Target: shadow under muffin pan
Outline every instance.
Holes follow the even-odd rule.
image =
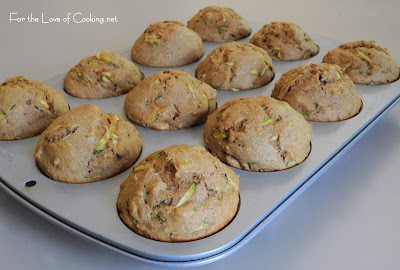
[[[120,174],[106,180],[85,184],[68,184],[54,181],[46,177],[36,168],[33,154],[38,137],[15,141],[0,141],[0,186],[22,203],[45,218],[67,230],[93,242],[153,265],[169,267],[185,267],[206,264],[228,256],[243,246],[267,225],[288,205],[309,186],[336,160],[392,108],[396,105],[400,98],[400,81],[389,84],[374,86],[356,85],[357,90],[363,101],[363,107],[360,113],[353,118],[337,122],[309,122],[313,125],[312,150],[303,163],[283,171],[259,173],[233,169],[240,177],[240,210],[232,221],[224,228],[218,232],[205,238],[189,242],[175,243],[160,242],[142,237],[128,229],[119,218],[116,208],[116,201],[120,190],[119,186],[131,172],[131,168]],[[203,124],[189,129],[174,131],[159,131],[136,126],[143,140],[143,151],[136,164],[150,154],[171,145],[178,144],[203,145]],[[311,34],[321,49],[317,56],[304,61],[284,62],[273,61],[276,77],[270,84],[258,89],[236,92],[218,90],[218,104],[221,105],[230,99],[241,96],[246,97],[271,96],[272,87],[282,74],[298,66],[313,63],[320,63],[324,55],[330,50],[343,43],[317,34]],[[118,97],[96,100],[79,99],[65,94],[71,108],[87,103],[98,104],[104,112],[111,112],[126,118],[124,112],[124,102],[126,94]],[[193,75],[198,64],[213,50],[221,44],[204,43],[206,53],[201,60],[179,68]],[[67,71],[44,82],[64,93],[62,83]],[[164,69],[139,66],[146,77]],[[118,52],[130,60],[130,47]],[[262,24],[252,25],[252,29],[260,29]],[[248,42],[249,38],[239,41]]]

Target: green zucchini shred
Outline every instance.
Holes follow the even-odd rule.
[[[161,157],[161,154],[157,153],[153,155],[153,158],[158,159]]]
[[[249,161],[247,164],[250,170],[252,170],[252,165]]]
[[[227,174],[225,173],[224,175],[229,184],[231,184],[234,188],[238,190],[239,188]]]
[[[135,166],[133,168],[133,172],[136,172],[150,168],[150,164],[141,164],[143,165]]]
[[[228,136],[224,134],[215,134],[212,136],[216,139],[222,139],[223,141],[227,141],[228,140]]]
[[[268,124],[277,120],[279,118],[276,117],[272,117],[274,118],[269,118],[265,120],[262,122],[262,126],[264,126]]]
[[[105,146],[99,146],[95,149],[94,154],[97,154],[103,151],[103,147]]]
[[[157,217],[162,221],[165,222],[166,220],[166,218],[161,215],[162,214],[157,213]]]
[[[238,141],[234,141],[234,143],[241,147],[244,147],[245,146],[242,142]]]
[[[176,208],[180,207],[186,203],[190,198],[193,194],[196,189],[197,184],[195,183],[197,182],[193,182],[189,188],[185,193],[176,206],[172,208]]]

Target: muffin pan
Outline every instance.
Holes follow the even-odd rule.
[[[228,226],[215,234],[200,240],[182,243],[167,243],[151,240],[138,235],[127,228],[119,219],[116,209],[116,201],[119,191],[119,186],[129,175],[131,168],[117,176],[98,182],[86,184],[67,184],[54,181],[44,176],[35,165],[33,154],[38,136],[24,140],[0,142],[0,186],[22,203],[45,218],[69,231],[87,239],[150,264],[169,267],[183,267],[199,265],[212,262],[231,254],[249,241],[302,192],[310,185],[337,159],[347,150],[400,100],[400,83],[397,81],[391,84],[375,86],[355,85],[363,101],[363,109],[358,115],[345,121],[326,123],[311,122],[313,126],[312,149],[308,158],[299,165],[284,171],[257,173],[233,169],[240,177],[240,208],[236,216]],[[143,140],[143,152],[136,163],[153,152],[174,144],[198,144],[204,146],[202,134],[204,124],[192,128],[176,131],[159,131],[136,126]],[[311,34],[321,49],[318,55],[308,60],[291,62],[274,62],[275,78],[270,84],[259,89],[237,92],[218,90],[218,104],[221,105],[228,100],[240,96],[256,97],[262,95],[270,96],[273,86],[283,73],[298,66],[311,63],[320,63],[324,55],[330,50],[343,43],[320,35]],[[79,99],[66,95],[71,108],[88,103],[97,104],[106,112],[112,112],[124,117],[123,105],[126,95],[100,100]],[[65,73],[44,82],[64,93],[62,84]],[[163,69],[138,66],[147,77]],[[193,75],[199,61],[179,68]],[[205,57],[220,44],[205,43]],[[130,47],[118,52],[130,60]],[[253,25],[253,29],[260,29],[260,25]],[[240,41],[248,43],[248,38]]]

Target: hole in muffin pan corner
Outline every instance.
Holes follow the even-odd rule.
[[[36,185],[38,183],[34,180],[29,180],[25,183],[25,187],[32,187]]]

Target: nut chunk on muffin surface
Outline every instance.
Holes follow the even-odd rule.
[[[118,213],[123,223],[136,233],[151,239],[168,242],[178,242],[196,240],[210,235],[224,228],[234,217],[238,211],[239,199],[239,176],[200,146],[180,145],[174,145],[153,153],[136,165],[127,179],[120,185],[121,189],[117,201],[117,207]]]
[[[285,102],[279,101],[269,97],[261,96],[257,98],[235,98],[225,103],[210,116],[206,122],[203,134],[206,146],[214,156],[218,157],[223,162],[236,168],[249,171],[262,172],[282,170],[292,167],[302,162],[308,155],[311,149],[311,137],[312,127],[303,117]]]
[[[34,155],[37,165],[46,176],[57,181],[69,183],[85,183],[97,181],[105,179],[115,175],[125,170],[129,167],[136,161],[140,154],[142,149],[142,141],[138,133],[133,125],[127,121],[112,113],[104,113],[98,106],[87,104],[75,108],[58,118],[42,133],[37,143]]]
[[[281,78],[276,83],[272,92],[272,97],[276,99],[288,102],[293,108],[304,116],[306,120],[326,122],[345,120],[352,117],[360,112],[362,106],[362,102],[353,83],[348,76],[343,73],[339,66],[322,63],[320,64],[312,64],[298,67],[283,74]]]
[[[266,50],[273,60],[290,61],[308,59],[319,53],[319,47],[311,37],[297,24],[284,22],[274,22],[264,25],[250,40],[249,42]]]
[[[236,91],[252,89],[261,87],[269,83],[273,79],[275,74],[271,58],[269,56],[266,51],[252,44],[245,44],[235,41],[231,41],[220,46],[207,56],[207,58],[200,63],[196,70],[196,77],[208,84],[217,89],[224,90]]]
[[[118,96],[127,93],[139,83],[143,79],[143,75],[137,66],[122,56],[107,50],[102,50],[96,54],[98,55],[84,58],[74,67],[70,70],[64,79],[64,90],[69,94],[75,97],[90,99],[98,99]]]
[[[208,116],[216,110],[217,91],[205,83],[180,70],[164,70],[153,75],[145,79],[132,91],[127,95],[124,106],[127,117],[135,123],[142,126],[160,130],[172,130],[188,128],[205,122]]]
[[[203,41],[210,42],[225,42],[237,40],[244,38],[250,35],[251,29],[248,23],[236,12],[232,8],[217,7],[212,5],[201,10],[188,21],[187,26],[199,34]]]
[[[17,140],[32,137],[41,134],[51,123],[55,119],[70,109],[64,95],[58,92],[51,87],[39,81],[33,81],[21,76],[8,79],[0,85],[0,140]]]
[[[339,65],[344,73],[347,74],[354,83],[359,84],[375,85],[391,83],[399,78],[399,65],[393,58],[387,49],[380,46],[374,41],[357,41],[344,44],[330,51],[324,56],[323,61],[325,63],[335,64]]]
[[[157,67],[172,67],[179,66],[191,63],[201,58],[204,53],[204,49],[201,38],[198,34],[186,27],[185,27],[183,23],[176,21],[165,21],[151,24],[135,42],[131,50],[131,57],[133,61],[146,66]]]

